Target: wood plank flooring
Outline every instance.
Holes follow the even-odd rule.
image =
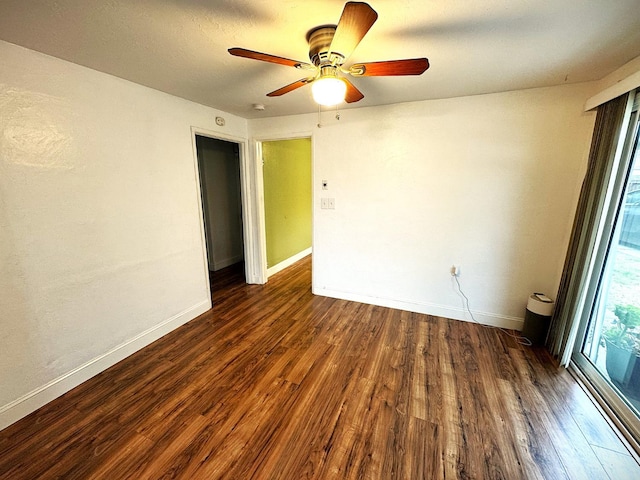
[[[315,296],[310,293],[310,257],[273,277],[266,286],[247,285],[235,280],[233,266],[221,277],[215,277],[214,308],[6,429],[0,432],[0,479],[292,479],[640,479],[640,468],[568,372],[556,368],[544,350],[522,347],[498,330],[441,318]]]

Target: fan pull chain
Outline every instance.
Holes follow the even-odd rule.
[[[318,117],[317,128],[322,128],[321,119],[321,107],[322,106],[318,105]],[[339,121],[341,117],[339,112],[338,105],[336,105],[335,108],[335,118],[338,122]]]

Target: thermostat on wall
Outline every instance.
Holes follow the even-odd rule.
[[[225,124],[225,119],[222,117],[217,117],[216,116],[215,121],[218,126],[224,126]]]

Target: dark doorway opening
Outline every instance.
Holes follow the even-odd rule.
[[[201,188],[208,265],[212,294],[218,290],[217,285],[232,274],[237,281],[240,275],[245,283],[242,202],[239,145],[236,143],[208,137],[196,135],[196,143],[199,173]]]

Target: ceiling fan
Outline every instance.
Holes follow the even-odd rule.
[[[308,84],[312,84],[312,92],[315,101],[321,105],[332,106],[342,102],[352,103],[360,101],[364,96],[342,73],[356,77],[365,76],[387,76],[420,75],[429,68],[428,58],[405,59],[354,64],[347,68],[342,66],[378,18],[377,12],[365,2],[347,2],[337,25],[324,25],[313,28],[307,34],[307,41],[309,45],[309,57],[312,63],[307,63],[236,47],[228,49],[231,55],[294,67],[309,72],[308,76],[267,94],[270,98],[283,95]]]

